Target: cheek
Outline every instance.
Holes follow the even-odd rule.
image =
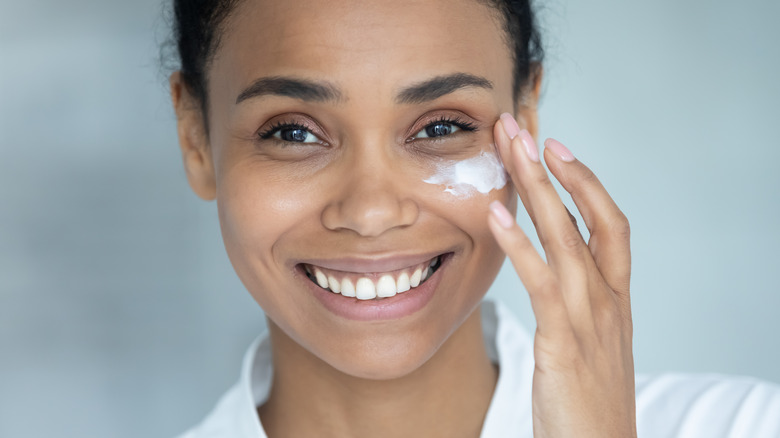
[[[459,218],[472,219],[479,218],[480,225],[484,225],[487,217],[490,202],[497,199],[513,211],[516,207],[511,181],[502,164],[496,150],[495,145],[487,144],[469,156],[458,160],[440,160],[431,167],[428,176],[421,181],[429,186],[426,191],[457,209]],[[463,229],[475,229],[471,225]]]
[[[497,149],[491,138],[487,138],[484,134],[473,138],[461,149],[462,153],[458,156],[442,157],[431,164],[428,176],[422,181],[429,184],[441,186],[445,192],[460,200],[465,200],[480,195],[488,195],[492,192],[503,189],[508,184],[509,178],[499,158]]]
[[[503,253],[488,226],[489,206],[491,202],[498,201],[507,206],[512,212],[516,205],[516,196],[512,188],[509,184],[500,189],[493,190],[485,194],[478,194],[465,198],[459,198],[445,192],[437,196],[449,200],[447,217],[451,218],[455,226],[464,232],[473,246],[474,253],[470,256],[477,261],[475,265],[483,267],[496,263],[497,258],[503,258]]]
[[[311,242],[310,236],[314,234],[318,216],[315,195],[307,184],[294,183],[274,174],[273,170],[254,165],[242,170],[239,166],[223,174],[219,181],[217,198],[220,223],[226,252],[237,275],[247,290],[268,316],[289,333],[295,332],[290,327],[308,325],[308,319],[300,310],[309,308],[306,294],[285,294],[295,283],[295,277],[290,275],[294,268],[289,263],[291,256],[305,254],[307,242]]]
[[[491,144],[480,149],[479,153],[463,160],[455,161],[446,161],[439,164],[433,176],[423,180],[429,200],[434,200],[440,209],[438,215],[448,218],[452,224],[466,235],[472,247],[467,256],[470,260],[462,265],[463,279],[468,283],[470,291],[486,291],[503,263],[504,255],[488,226],[489,206],[491,202],[498,201],[507,206],[511,213],[517,210],[517,197],[514,187],[499,160]]]
[[[280,260],[278,242],[301,222],[312,215],[311,209],[313,193],[300,184],[291,184],[283,178],[259,166],[246,165],[235,167],[223,173],[218,182],[218,192],[217,197],[219,216],[224,242],[229,256],[238,272],[247,265],[252,263],[252,270],[262,269],[266,272],[252,274],[268,275],[270,270],[277,269],[276,262]]]
[[[508,181],[499,188],[495,188],[482,193],[470,186],[461,186],[424,184],[428,207],[434,211],[434,215],[444,218],[455,228],[464,234],[470,248],[467,252],[468,262],[464,264],[464,275],[476,280],[480,278],[493,278],[486,273],[497,272],[503,261],[504,255],[488,226],[489,207],[491,202],[498,201],[505,205],[513,213],[517,207],[517,198],[512,182]]]

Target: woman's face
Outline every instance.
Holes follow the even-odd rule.
[[[201,165],[186,161],[193,187],[214,185],[225,248],[240,278],[273,323],[299,345],[338,370],[360,377],[390,378],[404,375],[420,367],[471,314],[493,281],[504,258],[486,224],[489,202],[498,199],[514,211],[517,202],[511,184],[485,193],[474,190],[457,196],[444,185],[431,183],[433,174],[450,164],[493,152],[493,125],[501,112],[512,111],[512,61],[495,11],[475,0],[382,1],[244,0],[229,18],[209,73],[209,139]],[[397,293],[413,285],[431,262],[439,265],[419,286]],[[350,285],[361,298],[371,297],[371,289],[393,297],[364,300],[352,296]]]

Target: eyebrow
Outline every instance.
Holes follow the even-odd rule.
[[[466,73],[457,73],[453,74],[438,76],[422,82],[415,84],[404,89],[399,92],[395,100],[399,104],[418,104],[431,101],[462,88],[475,87],[486,89],[493,89],[492,82],[483,77],[478,76]]]
[[[344,100],[342,91],[332,83],[292,77],[274,76],[258,79],[240,93],[236,100],[236,104],[251,98],[269,95],[284,96],[311,102],[338,102]],[[395,99],[396,104],[420,104],[434,100],[462,88],[475,87],[486,89],[493,89],[492,82],[483,77],[467,73],[456,73],[435,77],[409,86],[399,91]]]
[[[342,100],[342,95],[339,89],[333,84],[323,81],[314,81],[300,78],[275,76],[261,78],[255,81],[248,87],[240,93],[236,101],[236,105],[247,99],[268,95],[284,96],[307,101],[323,102],[328,101],[338,101]]]

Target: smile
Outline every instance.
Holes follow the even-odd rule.
[[[423,284],[440,268],[443,255],[439,255],[423,263],[388,272],[381,272],[361,273],[338,271],[310,264],[304,264],[303,267],[309,279],[323,289],[347,297],[354,297],[360,300],[368,300],[386,298],[409,291]]]

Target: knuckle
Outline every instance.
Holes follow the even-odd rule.
[[[621,322],[617,309],[607,303],[598,306],[593,310],[594,314],[594,319],[596,326],[600,332],[610,332],[614,330],[614,327],[619,326]]]
[[[604,220],[598,227],[599,234],[603,234],[616,237],[622,241],[630,241],[631,229],[628,219],[622,212],[618,211],[618,212]]]
[[[586,185],[601,184],[598,178],[589,168],[585,168],[580,175],[580,180]]]
[[[533,296],[534,299],[550,302],[557,301],[560,297],[560,292],[558,282],[552,277],[538,279],[538,282],[528,289],[528,293]]]
[[[611,223],[609,227],[612,234],[623,240],[629,241],[631,232],[629,222],[626,216],[621,211]]]
[[[619,307],[619,304],[614,296],[605,293],[603,298],[594,305],[593,314],[594,321],[596,328],[599,333],[612,333],[621,332],[621,329],[625,327],[625,319]]]
[[[579,231],[572,228],[565,231],[560,234],[558,241],[561,248],[571,253],[579,253],[580,250],[584,241]]]
[[[541,171],[537,172],[530,172],[534,174],[529,176],[529,182],[534,185],[545,187],[546,186],[552,186],[552,183],[549,178],[545,171]]]
[[[558,292],[558,287],[557,283],[548,279],[546,279],[539,282],[536,287],[534,293],[539,296],[548,297],[552,296]]]

